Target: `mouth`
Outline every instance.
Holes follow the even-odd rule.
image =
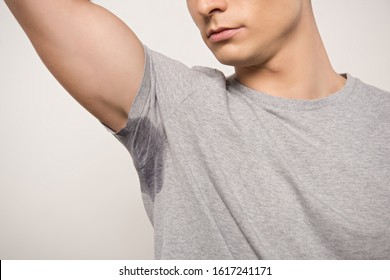
[[[230,28],[223,27],[216,29],[211,29],[207,34],[208,39],[213,42],[218,42],[229,39],[232,37],[242,29],[242,27],[234,28]]]

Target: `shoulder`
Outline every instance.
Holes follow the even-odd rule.
[[[364,110],[369,110],[373,112],[377,115],[386,116],[390,119],[390,91],[384,89],[375,85],[365,82],[358,78],[355,78],[355,85],[353,91],[355,96],[359,96],[359,103],[363,111]]]
[[[198,80],[201,84],[201,86],[208,87],[215,87],[219,88],[226,89],[226,85],[227,79],[224,73],[220,70],[208,67],[200,66],[194,66],[190,69],[197,75],[199,80]]]
[[[355,77],[355,81],[356,83],[355,87],[355,91],[357,91],[370,95],[371,97],[376,96],[381,97],[381,96],[385,98],[390,98],[390,91],[384,89],[376,85],[371,84],[364,81],[360,79]]]
[[[185,63],[174,58],[151,49],[145,46],[145,50],[147,62],[146,72],[153,77],[152,79],[158,84],[158,88],[170,91],[180,91],[182,96],[183,97],[199,90],[215,91],[222,90],[226,90],[227,79],[224,73],[220,70],[209,67],[196,65],[191,67],[187,66]]]

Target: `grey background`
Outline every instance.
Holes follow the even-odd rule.
[[[0,242],[0,259],[153,259],[153,231],[142,204],[137,174],[127,151],[103,126],[68,94],[51,75],[40,60],[28,39],[4,3],[0,1]],[[390,16],[390,2],[386,0],[367,1],[359,0],[337,0],[328,1],[312,0],[319,28],[333,66],[338,73],[348,72],[366,82],[386,90],[390,91]],[[158,1],[154,0],[132,1],[107,1],[93,1],[110,10],[131,27],[145,45],[154,50],[181,61],[189,66],[202,65],[220,69],[228,75],[234,72],[232,68],[219,64],[204,44],[186,8],[186,1]]]

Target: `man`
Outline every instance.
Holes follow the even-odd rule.
[[[187,0],[188,8],[206,44],[221,63],[234,66],[235,74],[227,78],[218,70],[202,67],[190,68],[146,47],[124,23],[103,8],[88,1],[51,0],[5,0],[8,6],[25,31],[44,63],[66,90],[104,125],[130,152],[139,176],[144,204],[155,231],[155,258],[161,259],[390,259],[389,209],[390,201],[390,145],[388,140],[390,136],[390,94],[363,82],[347,73],[337,74],[331,66],[317,28],[309,0]]]

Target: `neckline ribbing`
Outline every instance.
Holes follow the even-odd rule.
[[[338,103],[349,96],[352,93],[356,80],[351,74],[347,73],[340,74],[346,79],[344,86],[338,91],[331,94],[325,97],[311,100],[305,99],[293,99],[274,96],[248,87],[243,85],[236,79],[234,74],[227,78],[227,87],[234,90],[236,92],[245,96],[253,101],[259,101],[264,104],[283,109],[294,109],[305,110],[316,109]]]

